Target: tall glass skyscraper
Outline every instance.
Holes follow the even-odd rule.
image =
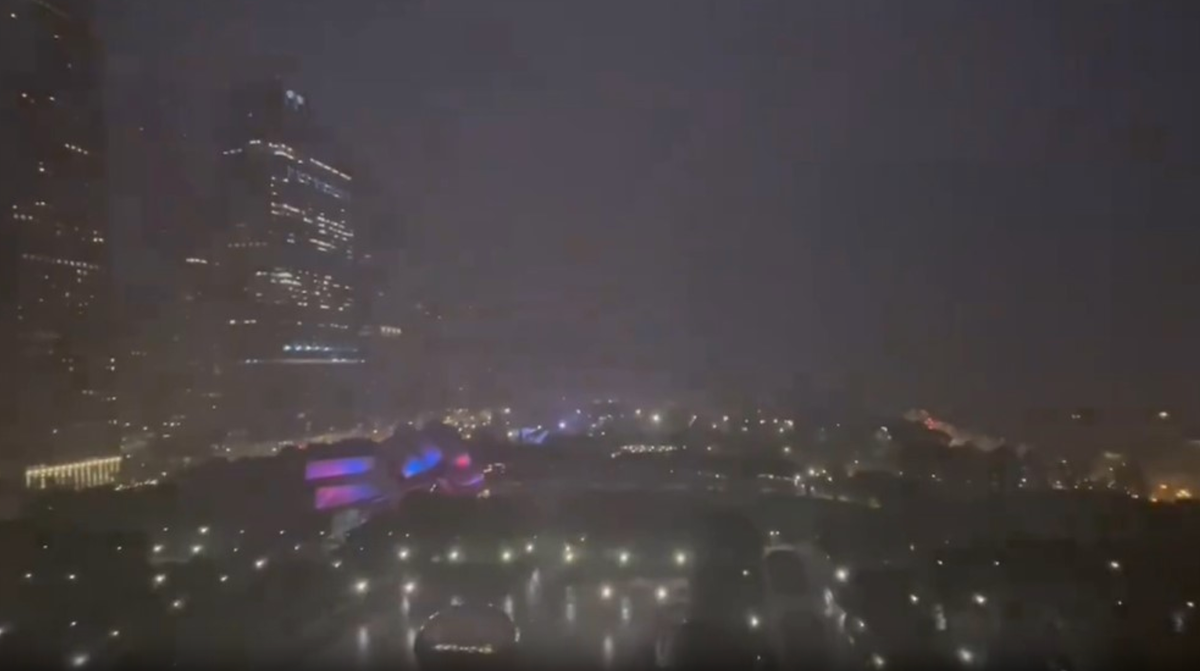
[[[235,429],[243,430],[251,440],[285,440],[349,428],[358,421],[355,396],[365,363],[359,334],[361,316],[355,291],[355,232],[351,222],[353,181],[331,142],[317,125],[307,96],[275,79],[242,87],[233,94],[232,117],[220,168],[224,191],[224,248],[219,269],[226,332],[224,357],[225,406]]]
[[[27,486],[87,486],[111,481],[120,463],[114,383],[117,361],[110,349],[112,320],[105,185],[105,130],[102,100],[102,52],[93,28],[92,3],[86,0],[0,0],[0,340],[0,367],[6,378],[0,389],[0,462],[6,479],[24,478]]]

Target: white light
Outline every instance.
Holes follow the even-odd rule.
[[[190,551],[191,549],[191,554],[195,555],[199,554],[203,551],[203,547],[199,544],[191,546]]]
[[[674,556],[675,565],[682,566],[687,562],[687,554],[681,551],[677,551]]]
[[[606,584],[601,586],[600,593],[601,598],[607,600],[612,597],[612,587]]]
[[[24,575],[24,579],[27,580],[32,580],[34,576],[33,577],[33,573],[27,571]]]
[[[840,567],[835,570],[834,578],[839,582],[844,583],[848,581],[849,577],[849,570],[843,567]]]
[[[629,552],[625,551],[621,551],[618,556],[618,560],[621,565],[625,565],[629,563],[630,557]]]
[[[8,629],[7,625],[0,625],[0,636],[4,636],[7,633]]]
[[[153,577],[153,585],[161,585],[166,582],[167,577],[165,574],[158,574]]]
[[[66,575],[66,577],[68,581],[75,581],[77,577],[75,573],[71,573]]]
[[[209,527],[207,526],[201,526],[199,529],[199,533],[202,535],[207,535],[209,532]]]
[[[158,554],[162,552],[164,550],[164,546],[160,544],[157,544],[153,546],[152,551],[154,554]]]
[[[567,427],[567,423],[564,421],[560,421],[558,424],[558,428],[561,430],[565,430]]]
[[[876,669],[883,669],[886,665],[886,661],[881,655],[877,654],[872,654],[869,659],[871,666]]]
[[[73,655],[70,659],[70,665],[75,668],[81,667],[87,664],[89,658],[87,654],[81,653]]]
[[[116,638],[120,636],[120,631],[116,629],[114,629],[109,631],[109,636],[113,638]]]
[[[409,557],[409,550],[406,548],[402,548],[398,551],[397,556],[400,561],[407,561]]]
[[[668,594],[668,590],[664,587],[658,587],[655,592],[656,600],[660,602],[666,601]]]
[[[966,648],[959,648],[956,653],[959,660],[965,664],[970,664],[974,661],[975,657],[974,653],[970,650]]]
[[[1109,568],[1114,571],[1118,571],[1121,569],[1121,565],[1119,561],[1113,560],[1108,563]]]
[[[1188,601],[1187,603],[1186,601],[1186,606],[1190,609],[1194,609],[1195,607],[1195,602],[1193,601]]]
[[[366,594],[369,588],[369,583],[366,579],[362,579],[357,581],[354,585],[354,589],[357,594]]]
[[[533,553],[535,548],[535,547],[534,543],[527,543],[525,547],[525,552],[528,553]]]
[[[511,550],[506,549],[501,552],[501,558],[502,562],[507,563],[511,562],[513,559],[513,554]]]
[[[405,594],[411,594],[415,592],[417,585],[415,581],[408,581],[403,586],[403,590]]]
[[[460,560],[461,554],[458,549],[451,549],[448,555],[448,559],[452,562],[456,562]]]
[[[334,560],[331,565],[335,569],[339,569],[342,565],[342,560],[338,559],[339,560]]]
[[[988,599],[982,594],[977,593],[973,595],[973,599],[976,604],[980,606],[986,605]]]
[[[261,570],[266,567],[268,562],[266,558],[260,558],[254,561],[254,568],[257,570]]]
[[[656,424],[660,423],[661,421],[661,417],[658,413],[654,413],[651,417],[651,421]]]
[[[910,594],[909,597],[911,603],[914,604],[918,604],[919,602],[919,597],[915,594]]]
[[[758,616],[754,614],[750,614],[748,618],[748,624],[751,629],[757,629],[760,625],[760,621]]]
[[[178,610],[182,609],[184,605],[184,601],[181,599],[177,599],[171,602],[171,606],[173,609]]]

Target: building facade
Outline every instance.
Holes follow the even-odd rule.
[[[331,143],[317,124],[307,98],[277,79],[242,87],[233,94],[232,116],[219,170],[224,208],[219,262],[220,312],[225,330],[221,377],[227,418],[235,435],[251,442],[297,440],[353,427],[358,421],[358,396],[365,363],[360,333],[362,318],[356,286],[355,230],[351,222],[353,182]]]
[[[102,52],[92,22],[93,3],[82,0],[4,0],[0,2],[0,260],[0,368],[8,378],[0,390],[0,454],[5,478],[23,478],[29,486],[84,486],[112,481],[120,461],[114,384],[117,362],[111,347],[112,317],[106,195],[105,140],[102,87]]]

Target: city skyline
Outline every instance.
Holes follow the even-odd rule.
[[[1076,404],[1200,406],[1191,342],[1200,326],[1183,311],[1196,207],[1187,187],[1198,101],[1178,64],[1193,50],[1179,9],[1032,5],[953,6],[931,23],[825,4],[595,3],[569,11],[530,3],[350,3],[331,15],[321,3],[212,3],[200,14],[182,5],[155,6],[155,35],[120,33],[121,3],[112,8],[118,75],[176,76],[197,116],[234,72],[283,64],[301,80],[396,200],[408,267],[401,289],[462,312],[468,304],[496,317],[476,350],[517,393],[534,393],[583,369],[611,370],[607,387],[682,391],[723,386],[781,391],[808,386],[814,395],[849,393],[876,405],[932,405],[1009,417],[1031,408]],[[323,35],[354,35],[329,49]],[[909,32],[884,31],[889,18]]]

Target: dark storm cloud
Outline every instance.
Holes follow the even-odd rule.
[[[329,123],[397,197],[420,282],[446,301],[488,306],[488,336],[478,346],[495,351],[498,366],[526,370],[635,369],[678,386],[734,380],[749,387],[783,388],[800,372],[821,388],[855,386],[873,401],[1011,406],[1195,396],[1190,251],[1194,246],[1197,95],[1194,84],[1196,13],[1187,3],[895,2],[453,2],[260,1],[111,3],[118,79],[159,58],[208,110],[221,83],[285,55]],[[533,372],[517,384],[537,385]]]

